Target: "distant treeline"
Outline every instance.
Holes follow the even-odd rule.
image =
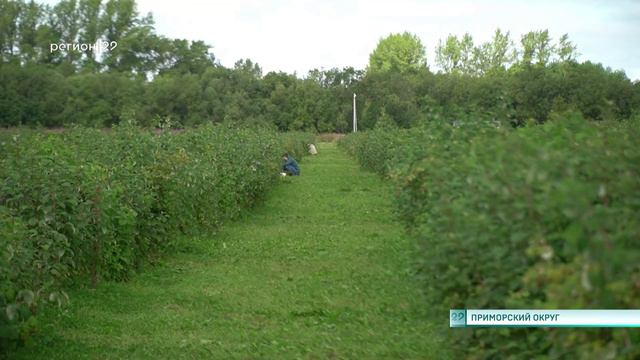
[[[401,127],[408,127],[436,115],[451,120],[474,114],[505,119],[516,125],[531,121],[544,122],[552,112],[568,110],[579,111],[588,119],[629,118],[640,106],[640,84],[629,80],[624,73],[589,62],[578,63],[575,47],[565,35],[554,44],[547,31],[532,31],[514,43],[508,34],[497,30],[492,41],[477,46],[470,35],[448,37],[437,45],[435,62],[440,70],[436,74],[427,64],[424,47],[413,34],[396,34],[383,39],[372,53],[367,69],[359,70],[349,67],[343,69],[313,70],[301,78],[294,74],[271,72],[265,75],[257,63],[247,59],[237,61],[232,68],[223,67],[211,52],[211,46],[203,42],[168,38],[156,34],[152,16],[138,14],[135,0],[63,0],[52,6],[18,0],[0,0],[0,126],[38,126],[55,127],[77,124],[106,128],[132,117],[143,126],[154,126],[169,119],[178,126],[190,126],[212,122],[241,122],[274,124],[279,130],[306,130],[322,132],[344,132],[350,130],[352,93],[358,93],[359,129],[373,128],[378,121]],[[118,44],[107,49],[91,44]]]

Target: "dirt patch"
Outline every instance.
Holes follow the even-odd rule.
[[[316,136],[316,141],[319,142],[334,142],[345,136],[345,134],[337,133],[321,133],[317,135]]]

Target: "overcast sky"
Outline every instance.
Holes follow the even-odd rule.
[[[501,0],[478,1],[402,0],[383,1],[373,0],[240,0],[223,1],[187,0],[175,1],[137,0],[140,14],[153,13],[158,33],[173,38],[203,40],[213,47],[213,53],[224,66],[231,66],[239,58],[248,58],[260,64],[264,72],[278,70],[305,75],[309,69],[352,66],[361,69],[365,68],[369,54],[375,47],[379,39],[393,32],[409,31],[418,35],[427,49],[428,63],[434,66],[434,49],[438,41],[450,34],[460,35],[469,32],[477,43],[489,40],[497,27],[510,32],[513,39],[519,40],[520,35],[531,30],[548,29],[555,40],[566,32],[578,48],[580,61],[589,60],[602,63],[614,69],[623,69],[632,80],[640,79],[640,0],[584,0],[580,1],[558,0],[549,1]]]

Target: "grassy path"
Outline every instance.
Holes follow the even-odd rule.
[[[71,292],[72,304],[64,314],[49,317],[52,323],[34,345],[17,354],[20,359],[107,359],[111,358],[172,359],[182,358],[243,359],[430,359],[447,357],[440,346],[439,337],[425,317],[417,287],[410,274],[411,245],[391,213],[391,189],[373,174],[364,172],[332,144],[321,144],[318,157],[308,158],[301,164],[302,176],[287,179],[270,194],[265,202],[244,218],[228,225],[214,237],[184,240],[178,252],[168,257],[161,266],[148,269],[127,283],[104,283],[95,290],[84,289]]]

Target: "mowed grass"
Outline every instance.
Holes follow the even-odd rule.
[[[43,321],[48,323],[32,345],[17,353],[17,359],[198,359],[436,359],[448,357],[441,335],[427,316],[417,283],[411,273],[412,245],[392,213],[392,189],[373,174],[365,172],[332,144],[320,144],[318,156],[304,159],[301,177],[286,178],[267,196],[267,200],[244,217],[226,225],[218,234],[181,240],[176,252],[167,256],[160,266],[149,268],[126,283],[103,283],[96,289],[78,289],[71,292],[71,304],[63,314],[48,313]],[[446,312],[440,321],[449,321]]]

